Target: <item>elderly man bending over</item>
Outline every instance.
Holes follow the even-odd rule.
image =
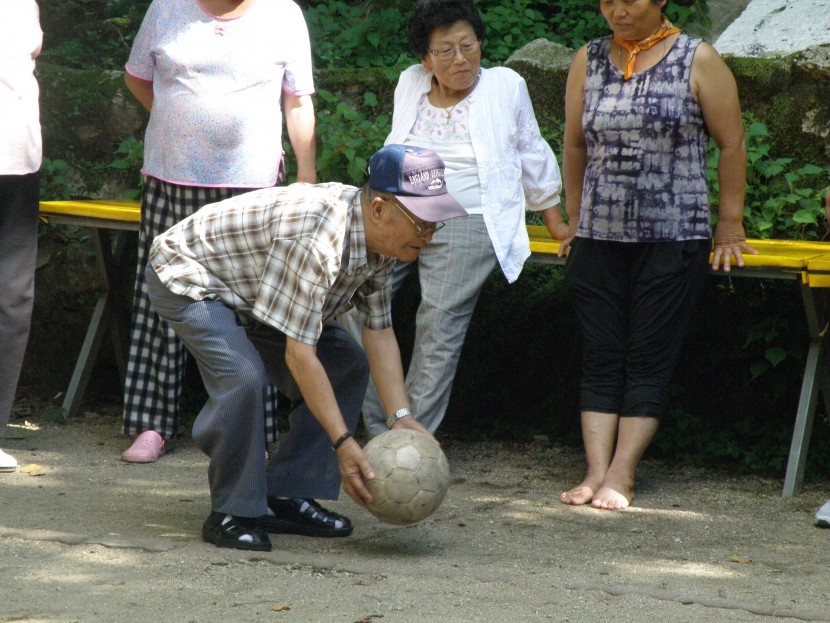
[[[408,410],[398,347],[391,325],[391,278],[394,260],[413,261],[445,220],[467,214],[446,191],[443,161],[433,152],[411,146],[387,145],[370,158],[369,183],[361,189],[336,183],[267,188],[206,206],[155,239],[146,273],[150,298],[155,311],[173,329],[197,361],[209,397],[193,424],[193,440],[208,455],[212,511],[202,527],[202,539],[221,547],[270,551],[269,533],[290,533],[314,536],[346,536],[353,530],[349,519],[320,506],[314,498],[337,499],[341,486],[361,506],[372,499],[364,483],[374,475],[359,445],[351,436],[359,417],[370,371],[388,413]],[[269,380],[292,400],[288,433],[283,435],[273,459],[266,465],[262,407]],[[354,305],[365,326],[361,346],[332,319]],[[430,434],[411,417],[401,417],[392,425]]]

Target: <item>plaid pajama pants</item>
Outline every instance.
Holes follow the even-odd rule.
[[[174,184],[147,177],[144,185],[138,243],[138,255],[124,398],[123,431],[125,435],[134,435],[147,430],[155,430],[167,439],[174,437],[178,429],[180,414],[180,396],[186,367],[187,351],[175,334],[151,309],[146,286],[144,271],[147,264],[150,247],[154,238],[205,205],[247,192],[252,189],[193,187]],[[278,435],[277,416],[277,391],[272,385],[265,406],[265,435],[268,442],[276,441]]]

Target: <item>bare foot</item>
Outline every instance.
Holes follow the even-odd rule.
[[[596,489],[601,483],[599,480],[595,481],[586,477],[584,481],[577,486],[568,491],[564,492],[560,494],[560,501],[565,504],[578,506],[591,502],[594,497],[594,493]]]
[[[618,480],[608,476],[591,501],[592,507],[600,509],[613,510],[619,510],[628,508],[633,497],[633,480],[625,479]]]

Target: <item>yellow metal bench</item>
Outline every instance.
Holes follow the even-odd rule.
[[[80,226],[89,229],[91,239],[95,248],[97,264],[102,287],[86,332],[84,341],[62,404],[67,418],[77,414],[101,346],[108,331],[111,336],[116,365],[123,385],[125,373],[126,336],[123,331],[129,324],[130,313],[118,299],[117,294],[124,271],[135,269],[124,265],[126,236],[138,231],[140,216],[140,204],[136,201],[104,200],[87,200],[83,201],[44,201],[40,203],[40,214],[47,222]]]
[[[792,240],[754,240],[748,240],[749,245],[760,252],[756,255],[744,255],[744,268],[733,268],[729,273],[719,270],[711,273],[718,276],[785,279],[795,281],[801,293],[810,340],[804,369],[804,373],[783,489],[783,496],[791,496],[801,490],[807,453],[814,422],[819,392],[823,395],[826,410],[830,414],[830,380],[826,358],[827,306],[825,293],[821,289],[830,287],[830,243]],[[551,239],[545,226],[528,226],[531,248],[530,261],[563,265],[566,259],[558,257],[559,243]]]
[[[783,496],[790,496],[800,491],[819,393],[823,394],[825,405],[830,414],[830,378],[825,358],[825,340],[827,313],[823,288],[830,288],[830,242],[750,240],[749,245],[759,250],[759,255],[745,255],[746,266],[727,273],[713,270],[712,275],[784,279],[795,281],[802,295],[810,341],[783,490]],[[70,224],[89,228],[95,248],[103,289],[96,304],[63,404],[67,417],[72,417],[77,413],[101,345],[108,329],[112,337],[116,361],[122,380],[125,372],[124,356],[126,349],[123,327],[128,326],[129,310],[123,310],[115,297],[119,276],[123,274],[123,255],[125,235],[138,231],[140,208],[138,201],[100,200],[81,201],[45,201],[40,203],[40,215],[50,222]],[[544,226],[528,226],[531,248],[530,261],[563,265],[566,259],[558,257],[559,243],[551,239]]]

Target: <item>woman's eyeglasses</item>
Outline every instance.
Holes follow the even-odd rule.
[[[481,41],[477,39],[475,42],[462,44],[458,47],[450,48],[446,48],[438,50],[433,50],[429,49],[428,52],[442,61],[449,61],[455,58],[456,54],[460,52],[465,57],[472,57],[480,51]]]

